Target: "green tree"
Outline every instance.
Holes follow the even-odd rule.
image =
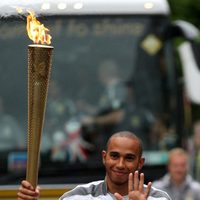
[[[180,19],[182,19],[190,22],[197,26],[200,30],[200,19],[199,21],[200,13],[200,0],[168,0],[168,1],[170,5],[171,11],[171,15],[173,20]]]

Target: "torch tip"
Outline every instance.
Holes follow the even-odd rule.
[[[46,45],[40,44],[32,44],[27,46],[32,47],[46,48],[53,48],[53,46]]]

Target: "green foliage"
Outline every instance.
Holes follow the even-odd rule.
[[[200,29],[200,19],[199,21],[200,13],[200,0],[181,0],[168,0],[168,1],[170,5],[172,17],[173,20],[180,19],[185,20],[194,24],[195,25]]]

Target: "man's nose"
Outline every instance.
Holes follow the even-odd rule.
[[[125,166],[125,163],[123,158],[119,158],[117,163],[117,167],[122,168]]]

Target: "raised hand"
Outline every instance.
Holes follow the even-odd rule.
[[[140,175],[140,180],[139,177],[139,172],[137,171],[135,171],[134,176],[134,178],[132,173],[129,174],[128,188],[128,192],[129,200],[147,200],[151,187],[151,182],[148,183],[147,188],[144,188],[144,175],[142,172]],[[124,200],[123,196],[122,196],[118,193],[116,193],[114,194],[117,200]]]

